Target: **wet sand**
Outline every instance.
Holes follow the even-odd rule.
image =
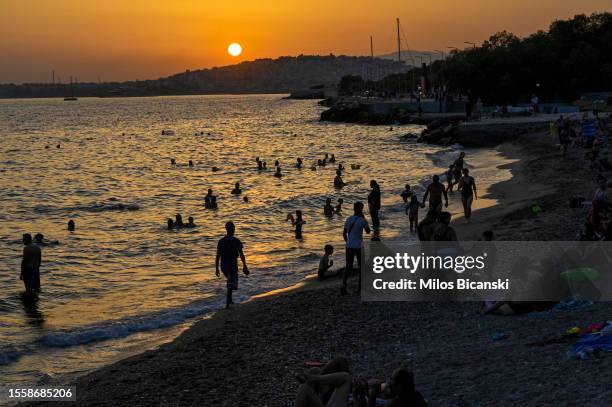
[[[339,296],[339,280],[332,279],[324,283],[308,282],[296,288],[260,297],[197,323],[173,342],[116,363],[76,380],[78,405],[201,406],[291,406],[298,384],[292,373],[304,368],[306,361],[323,361],[339,353],[351,359],[354,374],[384,379],[402,362],[408,363],[415,372],[417,386],[431,406],[566,405],[608,405],[612,397],[612,354],[589,360],[569,359],[566,354],[572,343],[562,337],[568,327],[612,319],[612,306],[604,302],[579,311],[558,311],[538,316],[480,316],[477,303],[362,303],[357,295]],[[493,229],[500,240],[574,240],[584,221],[585,211],[568,209],[568,198],[574,194],[589,197],[595,187],[595,175],[589,171],[581,150],[575,150],[563,161],[551,138],[543,133],[520,137],[517,143],[499,147],[507,157],[521,159],[510,165],[514,178],[491,187],[490,194],[500,200],[498,205],[474,212],[471,225],[460,218],[453,224],[462,240],[477,238],[485,229]],[[532,214],[528,206],[535,200],[545,209],[538,215]],[[507,339],[494,342],[492,334],[503,332]],[[353,280],[349,288],[356,288]]]

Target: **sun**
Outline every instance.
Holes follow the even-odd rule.
[[[240,44],[236,43],[233,43],[229,45],[227,50],[230,55],[235,57],[241,54],[242,52],[242,48]]]

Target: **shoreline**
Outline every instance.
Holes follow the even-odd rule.
[[[600,392],[612,378],[612,359],[604,358],[588,363],[567,359],[568,342],[554,343],[535,348],[526,344],[563,334],[568,327],[609,317],[609,306],[604,302],[580,311],[550,313],[549,317],[519,317],[479,316],[476,303],[362,303],[357,295],[338,296],[338,278],[316,283],[308,278],[293,286],[258,295],[230,310],[217,311],[212,317],[196,322],[171,342],[104,367],[76,379],[78,404],[87,405],[259,405],[280,406],[292,404],[297,384],[292,373],[304,368],[307,360],[322,361],[341,353],[353,361],[353,372],[364,376],[384,378],[400,363],[407,361],[414,369],[417,386],[431,405],[458,404],[461,399],[477,405],[495,405],[502,401],[535,406],[550,401],[603,406],[610,395]],[[577,219],[585,217],[582,212],[567,208],[568,189],[577,194],[594,190],[594,182],[584,182],[589,169],[582,157],[572,157],[571,165],[561,160],[547,133],[523,135],[515,143],[498,146],[502,156],[515,161],[507,165],[513,178],[493,185],[487,195],[498,201],[496,205],[474,211],[473,222],[468,224],[460,217],[452,222],[461,240],[477,239],[484,230],[493,229],[498,240],[572,240]],[[508,340],[492,343],[490,335],[499,331],[508,332]],[[533,215],[528,207],[535,200],[545,208],[540,215]],[[588,394],[582,381],[586,381],[598,394]],[[535,349],[539,357],[531,357]],[[519,143],[528,143],[528,150]]]

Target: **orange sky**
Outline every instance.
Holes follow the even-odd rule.
[[[255,58],[305,54],[333,54],[363,55],[369,53],[369,35],[374,35],[375,53],[381,54],[394,50],[394,17],[400,17],[410,48],[419,50],[446,49],[450,46],[464,47],[463,41],[481,42],[494,32],[505,29],[521,35],[546,28],[552,20],[570,17],[577,13],[612,10],[612,0],[301,0],[165,0],[0,0],[0,82],[50,81],[52,68],[65,83],[71,74],[81,81],[143,79],[152,79],[189,69],[225,65]],[[230,42],[239,42],[243,47],[243,54],[237,58],[230,57],[225,50]]]

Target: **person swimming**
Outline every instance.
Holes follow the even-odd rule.
[[[299,156],[297,159],[296,166],[296,168],[301,169],[302,167],[302,160]]]
[[[257,161],[258,168],[257,169],[261,171],[262,170],[264,169],[263,165],[263,161],[260,161],[258,157],[257,157],[256,161]]]
[[[249,202],[249,200],[248,196],[244,196],[243,199],[244,202],[247,203]]]
[[[34,237],[34,241],[36,245],[41,246],[46,246],[59,244],[59,241],[55,240],[56,241],[48,241],[44,239],[44,235],[41,233],[37,233]]]
[[[342,210],[343,200],[342,198],[339,198],[335,207],[334,212],[337,214],[341,214]]]
[[[176,160],[173,158],[171,158],[170,162],[171,160],[171,165],[175,166],[176,164]]]
[[[282,167],[278,166],[277,165],[276,170],[274,174],[274,177],[280,178],[282,177],[281,168]]]
[[[211,196],[211,209],[215,210],[218,209],[217,198],[218,197],[214,196],[215,195]]]
[[[262,169],[264,170],[267,169],[267,165],[266,161],[263,161],[263,162],[262,166],[263,165]]]
[[[315,165],[314,163],[311,167],[311,171],[316,171],[317,169],[316,163]]]
[[[327,198],[326,201],[324,208],[324,215],[328,217],[329,217],[333,216],[334,212],[334,209],[331,203],[332,202],[331,198]]]
[[[236,181],[234,189],[231,192],[231,194],[236,195],[240,195],[242,193],[242,189],[240,187],[240,183]]]
[[[339,162],[338,166],[338,170],[342,172],[342,170],[343,172],[345,168],[344,167],[341,162],[340,164]]]
[[[337,188],[341,188],[346,185],[341,176],[342,174],[340,170],[336,170],[336,175],[334,179],[334,186]]]
[[[175,217],[175,226],[178,228],[184,227],[185,226],[182,219],[182,215],[180,214],[176,214]]]
[[[208,189],[207,194],[205,197],[204,204],[205,208],[208,209],[212,209],[212,203],[213,191],[212,189]]]
[[[169,218],[167,220],[167,228],[168,230],[172,230],[174,227],[174,223],[173,219]]]
[[[335,163],[336,161],[335,154],[331,154],[331,156],[329,160],[330,163]]]
[[[75,224],[74,220],[70,219],[72,220],[69,220],[67,226],[68,224],[68,230],[71,231],[75,231]]]
[[[279,160],[275,160],[275,165],[274,163],[275,167],[279,167],[280,165],[280,164]]]
[[[189,160],[188,165],[189,167],[193,167],[194,165],[192,160]]]
[[[196,227],[195,222],[194,224],[194,219],[191,215],[189,218],[188,216],[188,223],[184,226],[191,228]]]

